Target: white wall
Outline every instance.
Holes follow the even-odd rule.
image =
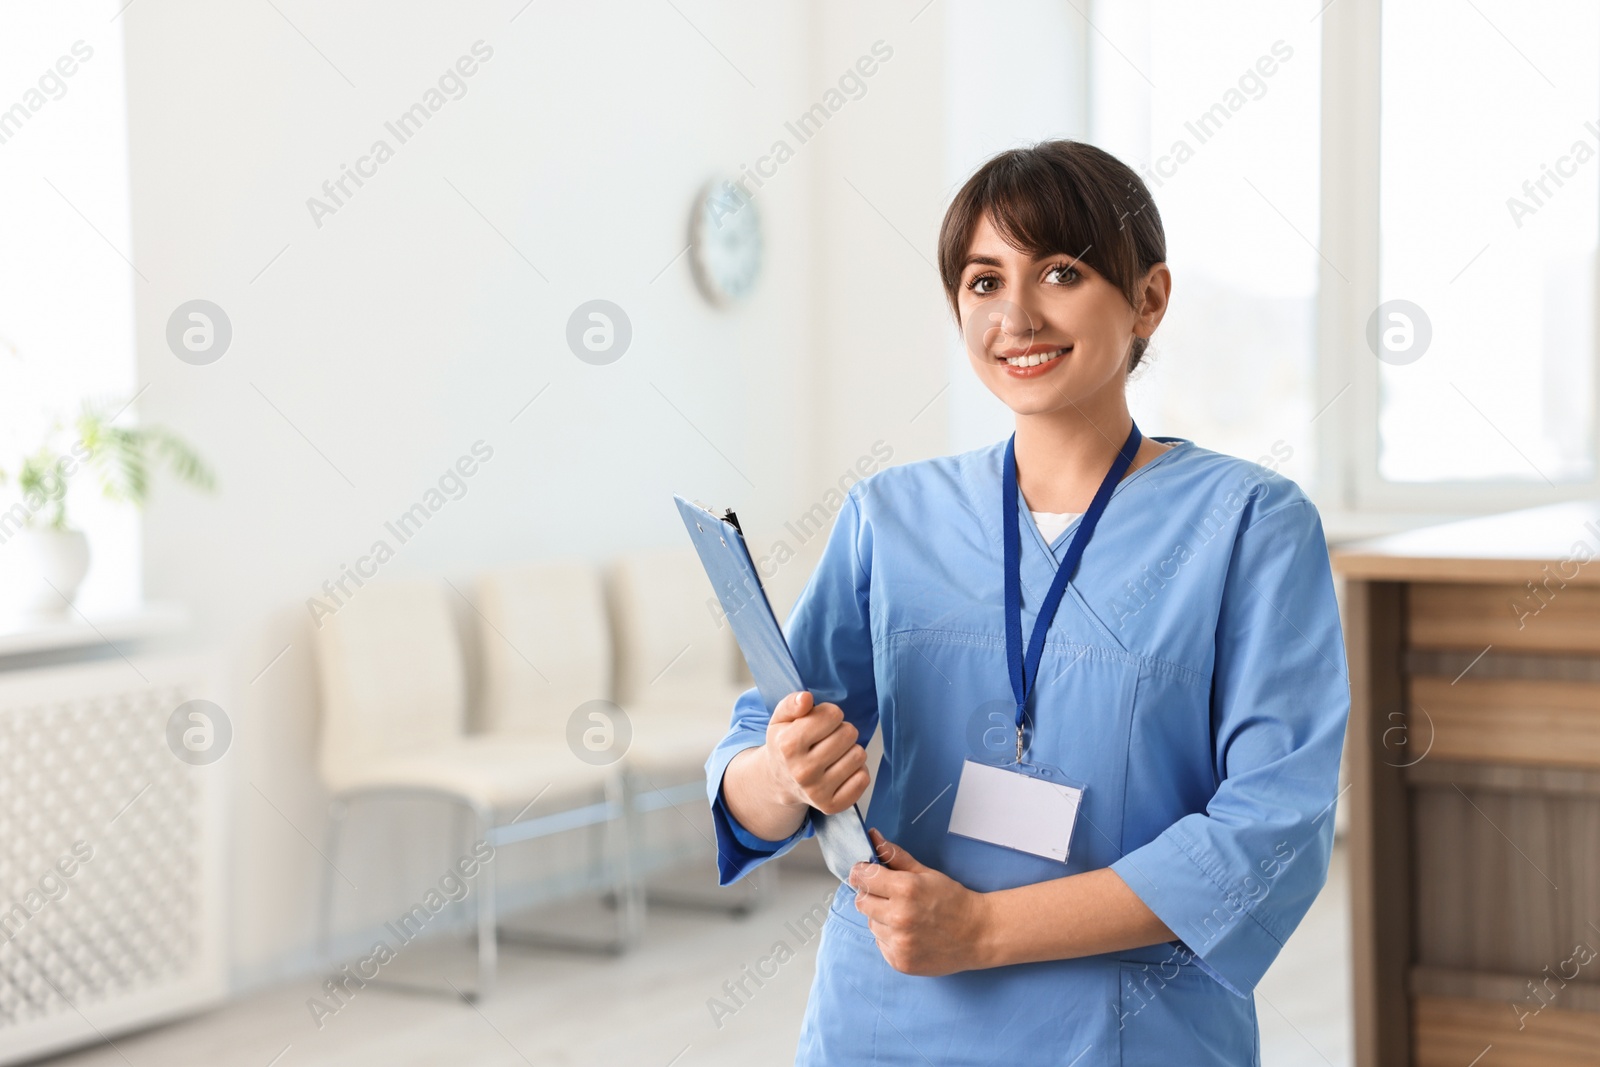
[[[944,105],[948,110],[948,133],[943,160],[949,200],[977,167],[998,152],[1053,138],[1085,139],[1088,126],[1088,75],[1085,62],[1092,31],[1077,7],[1044,0],[1009,0],[999,5],[951,4],[945,21],[948,61]],[[1011,412],[973,375],[963,341],[952,327],[944,346],[952,384],[950,399],[951,451],[964,451],[1008,436],[1015,427]]]
[[[215,498],[165,492],[145,515],[145,579],[149,596],[185,602],[226,667],[228,686],[217,698],[236,721],[232,945],[237,983],[254,985],[307,964],[325,800],[314,771],[316,704],[307,600],[478,440],[495,456],[381,573],[465,578],[486,565],[566,553],[603,560],[630,548],[682,543],[671,491],[737,505],[757,547],[771,543],[881,438],[899,462],[945,451],[945,320],[930,257],[946,190],[939,116],[943,14],[902,4],[588,3],[341,4],[227,4],[166,0],[126,12],[135,259],[147,278],[136,291],[142,416],[186,433],[216,466],[223,491]],[[711,171],[753,163],[880,38],[894,53],[758,193],[769,252],[757,294],[735,312],[712,311],[696,295],[682,250],[691,195]],[[305,205],[480,38],[494,56],[319,229]],[[373,894],[347,929],[388,915],[379,884],[421,891],[446,857],[437,839],[411,840],[377,821],[363,832]],[[605,368],[580,363],[563,342],[568,313],[595,296],[620,303],[633,321],[633,347]],[[231,349],[206,367],[181,362],[165,347],[166,320],[178,304],[200,297],[221,305],[234,326]],[[804,581],[820,537],[772,581],[781,612]]]
[[[822,388],[814,412],[818,442],[812,480],[818,486],[831,485],[879,442],[897,463],[947,451],[948,377],[941,353],[948,327],[934,260],[938,227],[947,199],[942,168],[944,128],[941,104],[945,62],[942,28],[945,4],[823,4],[813,79],[828,85],[879,40],[893,54],[871,81],[869,92],[828,129],[816,182],[817,247],[813,262],[815,359]]]

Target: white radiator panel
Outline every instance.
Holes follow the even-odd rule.
[[[0,673],[0,1065],[109,1036],[213,1002],[223,993],[222,915],[222,843],[227,755],[209,765],[186,764],[168,746],[168,722],[175,708],[189,699],[209,696],[203,664],[193,660],[118,659],[74,666]]]

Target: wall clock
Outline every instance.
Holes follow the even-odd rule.
[[[763,242],[759,214],[753,201],[733,182],[724,178],[715,178],[703,185],[696,196],[690,218],[689,255],[697,286],[708,302],[720,307],[730,306],[746,297],[752,290],[759,276],[763,252]]]

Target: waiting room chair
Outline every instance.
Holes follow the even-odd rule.
[[[483,683],[483,725],[486,732],[497,737],[562,744],[589,761],[625,773],[620,762],[628,746],[628,731],[611,702],[613,659],[601,577],[595,565],[580,559],[559,559],[546,562],[499,567],[481,574],[475,584],[474,603],[482,622],[479,640]],[[591,836],[591,860],[600,852]]]
[[[633,735],[627,759],[628,773],[637,780],[633,788],[640,805],[691,804],[704,810],[704,763],[729,729],[735,699],[751,684],[740,680],[741,655],[730,627],[720,619],[715,593],[692,546],[626,553],[615,560],[610,567],[608,595],[614,647],[617,655],[616,699],[631,721]],[[653,890],[650,901],[749,911],[775,883],[776,868],[766,864],[750,884],[758,893],[719,891],[713,895],[673,896]]]
[[[642,913],[632,871],[627,829],[633,805],[626,777],[613,767],[591,765],[577,758],[564,742],[548,738],[515,739],[465,732],[465,688],[459,641],[443,587],[431,582],[369,582],[323,624],[315,638],[322,706],[319,761],[322,778],[332,794],[319,922],[319,943],[325,960],[334,901],[334,869],[341,828],[350,802],[410,796],[439,798],[469,812],[478,838],[495,848],[599,823],[614,824],[613,883],[621,901],[615,948],[635,942]],[[486,998],[493,988],[499,938],[496,914],[494,863],[484,863],[476,876],[478,983],[470,999]]]

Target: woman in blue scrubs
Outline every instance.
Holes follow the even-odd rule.
[[[881,728],[884,749],[866,818],[883,864],[858,864],[830,907],[796,1058],[796,1064],[1257,1064],[1260,1055],[1253,990],[1326,881],[1340,753],[1349,705],[1343,643],[1320,516],[1298,485],[1271,470],[1176,437],[1144,438],[1129,415],[1125,384],[1166,311],[1171,282],[1160,218],[1140,177],[1113,157],[1087,144],[1057,140],[1000,154],[977,171],[952,201],[939,236],[940,275],[979,380],[1016,414],[1012,437],[972,451],[888,468],[850,486],[815,571],[787,619],[787,638],[809,691],[790,695],[770,715],[753,687],[736,700],[730,732],[706,762],[723,885],[812,835],[810,810],[847,811],[869,784],[864,744]],[[1033,513],[1082,515],[1050,538]]]

